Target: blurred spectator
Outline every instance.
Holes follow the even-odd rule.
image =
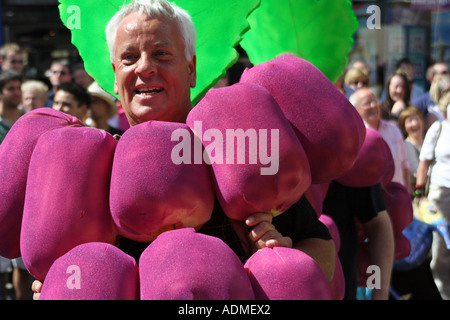
[[[113,127],[107,121],[117,115],[118,111],[117,105],[114,97],[102,89],[97,83],[98,82],[93,82],[88,88],[87,90],[90,95],[91,102],[90,107],[88,114],[93,121],[92,126],[106,131],[113,135],[116,134],[123,135],[123,131]]]
[[[12,70],[5,70],[0,73],[0,139],[0,143],[3,141],[6,135],[15,122],[24,114],[19,107],[22,98],[21,94],[21,90],[22,78],[18,73]]]
[[[369,76],[370,72],[369,68],[364,60],[360,59],[355,59],[357,60],[353,60],[350,64],[349,62],[349,69],[351,69],[355,68],[364,70]]]
[[[415,188],[419,197],[424,194],[427,177],[429,177],[428,199],[434,202],[437,207],[442,213],[445,223],[450,223],[450,145],[448,142],[450,139],[450,120],[447,116],[443,122],[435,121],[427,131],[424,140],[419,158],[420,160],[417,172],[416,186]],[[444,239],[441,235],[434,233],[432,244],[432,255],[431,268],[433,273],[433,277],[443,299],[450,300],[450,252]],[[443,97],[441,103],[443,114],[447,115],[450,98],[447,93]],[[431,171],[429,170],[431,165],[433,166]]]
[[[439,107],[439,102],[446,93],[450,91],[450,76],[442,76],[432,83],[429,92],[430,97],[432,101],[436,101],[436,103],[428,106],[428,115],[426,123],[426,131],[430,127],[433,122],[437,120],[441,121],[445,120],[445,114],[442,113]]]
[[[430,264],[431,259],[427,257],[420,265],[408,270],[397,270],[394,268],[392,276],[392,285],[397,293],[402,296],[409,295],[409,300],[441,300],[440,294],[434,282],[431,271]],[[401,112],[398,120],[399,126],[405,137],[405,144],[411,169],[410,167],[411,190],[416,184],[417,170],[419,163],[419,155],[423,144],[425,131],[425,120],[422,112],[417,106],[409,106]],[[417,210],[417,206],[413,205],[414,210]]]
[[[410,97],[410,88],[409,81],[406,75],[399,72],[397,72],[391,75],[386,83],[385,91],[387,96],[381,106],[381,115],[383,119],[388,120],[393,120],[396,122],[401,111],[405,109],[409,103]]]
[[[410,165],[410,183],[412,189],[416,184],[417,169],[419,162],[419,156],[422,145],[425,132],[425,122],[423,114],[419,108],[415,106],[409,106],[401,112],[398,120],[399,126],[405,138],[405,145]]]
[[[19,46],[15,43],[8,43],[0,48],[0,65],[2,71],[7,70],[13,70],[21,76],[24,68],[24,58],[23,53]]]
[[[406,75],[410,88],[410,99],[414,99],[424,94],[424,89],[414,84],[414,72],[415,74],[414,63],[408,58],[407,57],[400,59],[396,64],[396,72],[403,73]]]
[[[76,117],[80,120],[84,122],[87,117],[87,112],[90,106],[90,97],[86,89],[75,83],[72,82],[68,83],[63,83],[56,88],[55,93],[53,105],[53,109],[61,111]]]
[[[449,75],[449,69],[447,64],[443,62],[436,62],[428,68],[426,76],[431,86],[433,82],[437,81],[440,77]],[[411,99],[411,104],[419,107],[422,111],[425,117],[427,122],[428,111],[428,107],[435,105],[439,102],[437,101],[433,101],[430,96],[430,92],[428,91],[423,94],[417,98]]]
[[[45,107],[46,102],[48,98],[48,92],[49,90],[47,85],[41,81],[35,80],[28,80],[23,83],[21,87],[22,95],[22,103],[21,105],[26,113],[34,109]]]
[[[409,171],[410,165],[408,161],[403,135],[397,125],[385,120],[381,116],[381,106],[377,97],[369,88],[360,88],[350,98],[350,102],[354,105],[356,109],[361,116],[366,126],[376,130],[379,132],[387,143],[391,151],[395,166],[394,175],[392,181],[397,182],[405,186],[411,194],[410,175]]]
[[[443,114],[446,119],[450,119],[448,112],[449,112],[448,106],[450,105],[450,92],[446,92],[440,99],[438,104],[441,114]]]
[[[55,60],[51,65],[50,69],[46,73],[49,79],[51,86],[49,93],[48,99],[45,107],[52,107],[55,93],[55,89],[60,85],[64,83],[68,83],[72,82],[72,76],[69,63],[67,60]]]
[[[80,63],[75,64],[72,69],[73,78],[74,82],[78,84],[87,89],[94,81],[94,80],[86,71],[83,62],[78,62]]]
[[[347,71],[344,78],[344,84],[354,90],[356,90],[363,87],[368,87],[369,85],[369,76],[368,72],[364,69],[356,68],[352,68]]]

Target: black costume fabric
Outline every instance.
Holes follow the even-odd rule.
[[[328,240],[332,239],[327,227],[319,220],[315,211],[304,195],[298,202],[291,206],[288,210],[274,218],[272,222],[276,229],[284,236],[290,237],[294,243],[307,238],[318,238]],[[243,263],[251,256],[244,248],[232,225],[232,221],[225,215],[216,198],[214,209],[211,218],[198,232],[216,237],[224,241],[236,254]],[[119,241],[119,247],[138,261],[140,255],[150,243],[140,243],[122,237]]]
[[[338,253],[344,274],[346,288],[344,300],[352,300],[356,299],[357,282],[357,259],[358,245],[357,230],[355,222],[355,218],[363,224],[376,217],[380,211],[386,210],[381,188],[380,184],[369,187],[357,188],[344,186],[334,181],[330,185],[323,204],[323,213],[331,217],[334,221],[339,231],[341,242],[341,247]]]

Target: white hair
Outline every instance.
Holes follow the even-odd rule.
[[[358,107],[359,102],[359,98],[358,94],[357,94],[359,90],[367,90],[371,91],[376,97],[376,94],[372,89],[368,88],[360,88],[358,89],[352,93],[348,99],[351,104],[356,108]]]
[[[356,94],[355,95],[356,91],[352,93],[349,98],[349,102],[356,108],[358,107],[358,98]]]
[[[114,49],[117,31],[120,22],[127,16],[132,13],[137,12],[148,15],[151,18],[163,18],[174,19],[178,22],[185,45],[185,57],[190,62],[195,54],[196,35],[196,31],[190,15],[183,9],[165,0],[133,0],[132,2],[121,7],[121,8],[111,19],[108,23],[105,30],[106,38],[110,54],[111,61],[114,62]]]

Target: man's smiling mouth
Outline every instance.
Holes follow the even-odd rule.
[[[161,92],[165,89],[161,88],[139,88],[134,91],[136,93],[134,94],[145,95],[153,95]]]

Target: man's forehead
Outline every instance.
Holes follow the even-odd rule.
[[[5,88],[8,87],[8,88],[15,87],[20,87],[21,85],[21,80],[13,79],[8,81],[7,81],[4,86]]]
[[[137,31],[142,32],[142,31],[147,32],[151,32],[157,29],[166,29],[171,28],[176,25],[176,21],[174,20],[167,19],[163,17],[151,17],[144,13],[137,12],[133,12],[124,17],[120,23],[118,27],[118,31],[131,32]],[[145,24],[145,28],[142,28],[142,24]]]
[[[66,100],[72,100],[74,99],[74,95],[70,92],[60,89],[58,90],[57,90],[55,94],[55,99],[57,95],[60,98],[64,98]]]
[[[376,99],[376,97],[374,93],[370,90],[366,89],[362,89],[359,93],[359,99],[362,101],[366,101],[364,102],[370,101]]]
[[[161,18],[151,18],[147,15],[138,12],[134,12],[125,17],[119,25],[116,37],[116,50],[121,52],[138,47],[144,44],[159,47],[165,47],[175,45],[175,43],[182,42],[182,36],[179,29],[173,29],[177,27],[176,22]],[[141,42],[138,40],[140,39],[145,40]]]

